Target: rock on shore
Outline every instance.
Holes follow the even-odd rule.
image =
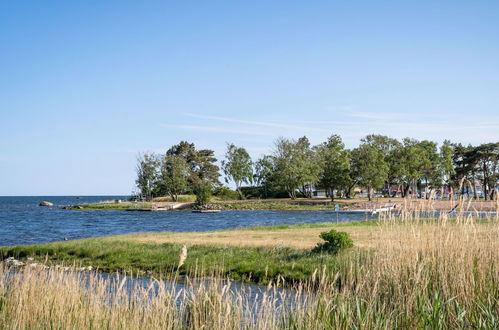
[[[13,257],[10,257],[2,261],[8,267],[18,268],[26,266],[31,268],[44,269],[53,269],[67,271],[81,271],[79,272],[88,271],[92,271],[94,268],[91,266],[75,267],[55,265],[56,266],[49,266],[42,264],[32,262],[28,263],[22,262],[18,260]],[[33,261],[33,258],[27,258],[27,261]]]
[[[43,202],[39,203],[39,206],[54,206],[54,204],[50,202],[46,201],[41,201]]]

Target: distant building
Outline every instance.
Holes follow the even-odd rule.
[[[317,189],[316,191],[315,186],[312,192],[312,198],[316,199],[327,198],[328,198],[327,193],[325,189]]]

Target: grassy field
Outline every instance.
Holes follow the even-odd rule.
[[[98,203],[80,204],[71,206],[70,209],[75,210],[121,210],[141,208],[142,209],[148,209],[152,208],[151,202],[142,202],[138,203],[130,202],[124,202],[116,203],[112,201],[104,201]]]
[[[39,261],[43,260],[53,264],[76,264],[96,267],[106,271],[122,270],[136,274],[151,274],[158,277],[168,276],[178,263],[178,256],[183,245],[187,245],[189,257],[180,270],[180,274],[185,274],[202,269],[203,275],[216,271],[233,279],[252,281],[264,284],[281,277],[289,281],[306,280],[316,269],[325,265],[331,269],[338,270],[338,264],[349,258],[354,251],[364,259],[375,251],[381,251],[388,245],[398,250],[415,249],[430,242],[417,239],[416,233],[437,241],[445,238],[441,232],[440,224],[426,221],[409,225],[403,220],[372,220],[358,222],[337,224],[333,223],[285,225],[205,232],[181,233],[142,233],[67,241],[36,245],[0,248],[0,256],[4,259],[11,256],[23,258],[32,257]],[[349,233],[355,243],[355,249],[336,256],[314,254],[309,251],[320,242],[319,233],[335,229]],[[490,235],[497,235],[497,223],[481,220],[474,223],[473,236],[476,242],[487,242],[491,239]],[[450,222],[446,225],[456,233],[462,225]]]
[[[234,279],[249,281],[265,284],[280,277],[290,281],[303,280],[311,276],[316,269],[325,265],[336,270],[338,261],[345,256],[332,257],[328,255],[319,255],[310,253],[310,249],[322,240],[319,237],[320,232],[339,227],[353,234],[354,239],[358,239],[358,234],[369,232],[358,228],[375,226],[375,222],[362,222],[348,225],[339,225],[330,223],[306,225],[289,225],[198,233],[156,233],[123,235],[25,246],[0,248],[0,256],[4,259],[11,256],[19,258],[33,257],[37,261],[45,261],[49,263],[70,265],[74,264],[97,267],[102,270],[109,271],[123,270],[136,274],[151,274],[157,277],[169,276],[178,264],[178,257],[183,245],[188,247],[188,257],[178,273],[187,274],[195,271],[204,275],[216,272]]]
[[[149,328],[285,329],[418,328],[439,329],[464,328],[497,329],[499,325],[499,223],[497,219],[479,220],[469,216],[458,215],[457,219],[450,219],[445,215],[429,221],[407,213],[400,218],[344,224],[285,225],[201,233],[160,233],[125,235],[0,249],[1,256],[34,257],[34,262],[50,264],[59,263],[96,266],[104,270],[124,270],[166,278],[183,274],[211,279],[207,285],[187,280],[187,289],[180,291],[159,282],[160,291],[154,294],[148,289],[138,289],[130,293],[122,289],[124,282],[112,283],[95,279],[89,284],[75,273],[63,273],[59,271],[40,271],[26,267],[13,281],[0,266],[0,328],[77,328],[84,327],[103,328]],[[227,277],[267,284],[271,290],[284,282],[296,290],[281,297],[285,304],[279,304],[270,295],[264,295],[259,305],[243,304],[252,295],[246,291],[230,291],[223,279]],[[332,228],[350,233],[356,246],[335,256],[310,253],[310,248],[320,241],[317,234]],[[185,263],[178,269],[179,255],[184,243],[188,247]],[[105,287],[114,287],[112,297]],[[175,297],[185,297],[179,305]]]
[[[244,228],[233,230],[225,230],[206,232],[176,233],[171,232],[165,233],[141,233],[109,237],[106,239],[132,242],[161,244],[172,243],[188,246],[213,246],[224,247],[269,248],[275,250],[281,248],[290,248],[308,251],[321,242],[319,235],[322,232],[334,229],[348,232],[357,243],[357,247],[364,247],[369,248],[376,247],[374,243],[385,239],[378,230],[375,229],[379,227],[379,221],[375,220],[370,220],[348,223],[324,223],[268,226]]]

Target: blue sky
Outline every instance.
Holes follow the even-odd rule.
[[[3,1],[0,7],[0,195],[128,194],[134,186],[136,154],[141,151],[162,151],[181,140],[193,141],[199,148],[211,148],[222,158],[226,142],[233,142],[247,148],[254,158],[270,151],[274,138],[308,136],[313,143],[319,143],[333,133],[342,135],[348,147],[355,147],[362,136],[373,133],[440,141],[444,139],[471,144],[499,141],[499,1],[250,1]]]

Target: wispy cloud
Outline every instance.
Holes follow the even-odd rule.
[[[194,118],[210,120],[215,121],[229,122],[247,125],[267,127],[274,128],[282,128],[298,130],[312,130],[317,128],[315,127],[308,127],[292,124],[286,123],[285,124],[283,120],[279,121],[261,121],[245,120],[237,118],[224,117],[203,115],[190,113],[185,113],[185,115]]]
[[[163,124],[160,126],[181,130],[188,130],[194,132],[213,133],[213,138],[224,139],[229,135],[228,139],[246,144],[248,148],[254,147],[262,151],[262,146],[272,147],[272,141],[279,136],[291,137],[308,136],[312,143],[320,143],[333,133],[341,135],[348,147],[353,147],[357,146],[361,138],[368,134],[379,134],[388,135],[396,138],[413,137],[421,140],[426,139],[441,141],[448,139],[458,142],[477,144],[488,141],[499,140],[499,116],[490,116],[485,120],[477,120],[473,112],[449,115],[447,111],[437,113],[407,112],[372,112],[360,111],[354,107],[350,106],[336,109],[314,116],[304,113],[301,120],[284,118],[277,120],[270,115],[259,120],[248,120],[240,117],[218,116],[190,113],[184,113],[184,120],[190,123]],[[182,121],[182,116],[177,118]]]
[[[272,136],[272,134],[261,130],[251,129],[247,129],[231,128],[216,126],[210,126],[188,125],[177,125],[161,124],[162,127],[187,130],[218,133],[224,133],[242,135],[249,135],[268,136]]]
[[[166,152],[166,149],[164,148],[150,148],[144,147],[144,149],[137,148],[135,149],[128,148],[117,149],[113,150],[113,152],[118,153],[125,153],[138,155],[142,153],[152,153],[161,154]]]

